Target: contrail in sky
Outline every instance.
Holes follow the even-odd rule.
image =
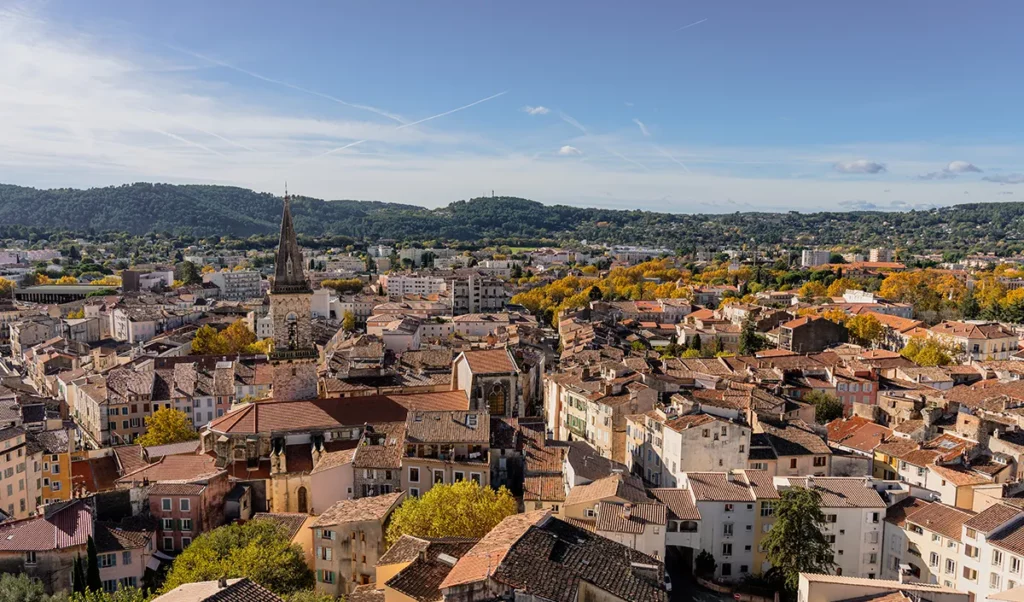
[[[154,131],[161,134],[188,145],[196,147],[219,156],[224,157],[225,155],[199,143],[190,140],[180,136],[154,127],[149,127]]]
[[[589,135],[588,129],[573,117],[561,111],[559,115],[562,120],[579,130],[585,135]],[[637,161],[627,157],[618,151],[608,146],[604,146],[604,149],[608,152],[629,163],[636,165],[648,171],[648,167]]]
[[[199,127],[165,115],[175,122],[179,124],[215,138],[232,145],[253,152],[259,152],[248,146],[232,140],[213,132],[205,130]],[[159,115],[162,114],[152,109],[147,109],[152,113]]]
[[[683,26],[672,31],[671,33],[675,33],[695,26],[706,22],[709,18],[705,18],[698,21]]]
[[[404,120],[396,114],[371,106],[348,102],[333,96],[280,80],[264,76],[258,73],[241,68],[220,60],[212,58],[190,50],[174,46],[168,46],[177,51],[214,64],[249,76],[260,80],[326,99],[345,106],[371,112],[395,121],[401,124],[407,124]]]
[[[691,173],[688,167],[682,162],[669,153],[660,146],[655,145],[656,149],[672,161],[685,169],[687,173]]]
[[[463,106],[410,123],[406,123],[395,128],[396,131],[400,130],[455,113],[488,101],[506,94],[507,90]],[[312,158],[317,158],[329,155],[366,142],[368,140],[362,139],[348,144],[325,152]]]

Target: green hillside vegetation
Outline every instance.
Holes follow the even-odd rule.
[[[660,245],[672,249],[689,249],[700,244],[722,247],[744,245],[755,237],[759,244],[887,246],[913,250],[931,249],[969,251],[978,248],[1008,254],[1024,248],[1024,203],[985,203],[909,212],[735,213],[731,214],[669,213],[546,205],[522,198],[502,197],[461,200],[437,209],[394,203],[295,197],[292,211],[301,236],[374,241],[382,238],[400,241],[481,242],[528,246],[568,240],[628,244]],[[25,235],[19,228],[90,233],[117,231],[138,235],[158,231],[175,235],[275,238],[282,204],[280,197],[236,187],[137,183],[107,188],[45,190],[0,184],[0,236]],[[702,211],[706,205],[672,206],[677,211]]]

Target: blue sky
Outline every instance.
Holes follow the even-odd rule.
[[[1014,200],[1024,194],[1024,120],[1021,116],[1024,4],[1017,2],[750,2],[218,2],[0,1],[0,181],[41,187],[110,185],[140,180],[237,185],[280,194],[286,179],[294,192],[326,198],[374,199],[436,206],[492,191],[554,203],[685,212],[725,212],[743,210],[899,209],[971,202]]]

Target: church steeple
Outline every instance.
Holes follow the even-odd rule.
[[[302,254],[298,244],[290,209],[290,196],[285,192],[279,244],[276,260],[275,275],[271,288],[271,293],[294,293],[311,292],[310,286],[304,275]]]

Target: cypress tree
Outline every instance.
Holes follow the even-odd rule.
[[[74,560],[73,569],[73,580],[72,587],[74,593],[85,593],[86,589],[86,578],[83,563],[83,559],[79,553]]]
[[[94,539],[90,536],[87,543],[87,556],[86,579],[86,588],[93,591],[102,591],[102,583],[98,563],[98,554]]]

